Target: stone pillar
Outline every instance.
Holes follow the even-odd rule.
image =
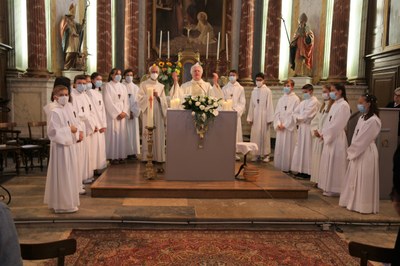
[[[138,40],[139,36],[138,32],[139,28],[139,5],[138,1],[129,0],[125,0],[125,41],[124,48],[125,52],[124,53],[124,69],[133,68],[134,74],[138,74]]]
[[[266,83],[269,85],[279,84],[279,62],[280,46],[281,16],[282,0],[269,0],[268,3],[267,24],[266,39],[265,64],[264,70]]]
[[[252,84],[252,74],[253,48],[254,26],[254,0],[242,0],[241,9],[242,10],[240,26],[240,33],[239,56],[239,73],[240,81],[243,85]]]
[[[328,82],[347,82],[347,57],[348,35],[349,24],[350,6],[350,1],[346,0],[338,0],[334,1],[332,29],[331,39],[330,58],[329,71]]]
[[[26,2],[27,4],[27,30],[28,34],[27,38],[28,46],[28,67],[26,75],[33,77],[48,77],[50,73],[48,72],[47,67],[46,35],[45,4],[45,0],[31,0]]]
[[[104,76],[107,76],[110,71],[112,67],[112,36],[111,13],[111,0],[98,0],[97,3],[97,56],[97,71]]]

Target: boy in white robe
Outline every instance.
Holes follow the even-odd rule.
[[[293,115],[295,120],[298,127],[297,134],[297,140],[293,154],[292,162],[291,167],[291,171],[297,172],[296,176],[302,178],[310,178],[311,170],[312,142],[312,137],[310,133],[310,127],[311,121],[317,113],[319,107],[319,103],[317,99],[313,94],[313,86],[310,84],[305,84],[302,89],[303,95],[303,99],[300,103],[296,108]]]
[[[250,141],[257,144],[258,148],[257,152],[252,153],[252,161],[254,162],[261,159],[265,162],[269,162],[270,160],[269,154],[271,153],[270,136],[270,126],[273,121],[274,115],[274,111],[272,99],[272,93],[270,89],[264,84],[264,73],[258,73],[255,78],[256,82],[256,87],[252,90],[251,97],[248,112],[247,121],[251,126],[251,130]]]
[[[359,119],[352,138],[351,144],[347,150],[347,157],[349,163],[344,180],[339,202],[340,206],[345,207],[350,210],[362,213],[379,213],[379,200],[380,196],[379,187],[379,159],[378,150],[375,141],[381,130],[381,122],[378,116],[379,112],[375,95],[365,94],[359,98],[358,110],[363,114]]]
[[[111,70],[108,78],[108,82],[104,87],[103,94],[103,98],[106,109],[107,126],[106,137],[106,155],[108,159],[111,159],[113,164],[122,163],[127,158],[128,148],[128,137],[126,124],[126,120],[129,115],[129,102],[126,87],[121,82],[122,77],[121,70],[115,68]]]
[[[164,89],[164,85],[158,82],[159,68],[155,64],[149,68],[150,78],[140,84],[140,88],[138,94],[138,101],[142,114],[143,112],[142,121],[142,161],[147,161],[147,155],[148,147],[147,143],[148,131],[146,128],[148,125],[148,116],[151,107],[153,110],[153,125],[156,127],[153,131],[153,161],[160,163],[164,163],[166,158],[165,141],[166,112],[168,107]],[[153,95],[148,95],[149,91],[153,91]]]
[[[140,110],[138,102],[138,97],[139,87],[133,83],[133,69],[128,69],[124,71],[124,79],[123,83],[126,87],[128,95],[130,113],[129,114],[129,118],[126,119],[127,124],[128,136],[128,157],[131,156],[136,157],[136,155],[140,154],[140,143],[139,122]]]
[[[274,119],[273,125],[276,132],[276,141],[274,153],[274,166],[284,172],[288,172],[290,169],[292,158],[293,153],[296,141],[296,123],[293,116],[294,111],[300,102],[299,97],[293,92],[294,88],[294,80],[288,80],[285,85],[283,89],[284,95],[279,99],[275,110]]]
[[[78,159],[73,144],[81,139],[78,129],[72,122],[69,115],[67,113],[67,109],[63,107],[68,104],[69,97],[68,90],[65,86],[59,85],[53,89],[54,99],[57,103],[51,112],[47,133],[51,142],[50,153],[50,159],[47,173],[44,200],[44,203],[48,204],[49,208],[54,210],[55,213],[69,213],[78,211],[79,201],[79,186],[81,181],[76,178],[78,175],[77,161]]]

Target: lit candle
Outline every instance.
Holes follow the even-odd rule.
[[[206,59],[208,59],[209,45],[209,32],[207,32],[207,37],[206,52]]]
[[[153,96],[154,92],[154,88],[152,87],[148,87],[147,90],[147,95],[149,103],[148,102],[147,115],[147,127],[152,127],[154,126],[153,115],[153,106],[154,100]]]
[[[218,34],[217,49],[217,60],[219,60],[219,56],[220,44],[220,31]]]
[[[159,58],[161,58],[162,44],[162,31],[160,31],[160,36],[159,51]]]
[[[167,35],[167,57],[169,60],[170,56],[170,33],[168,30]]]
[[[226,58],[227,62],[229,59],[228,44],[228,35],[226,32]]]
[[[146,32],[148,33],[148,38],[147,42],[148,48],[148,59],[150,59],[150,31]]]

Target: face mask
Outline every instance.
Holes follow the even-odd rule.
[[[96,88],[100,88],[102,85],[102,81],[100,80],[96,80],[95,85]]]
[[[65,106],[65,105],[69,100],[69,96],[60,96],[57,101],[60,105]]]
[[[229,76],[229,80],[231,83],[235,83],[237,79],[236,76]]]
[[[256,81],[256,86],[259,88],[263,86],[263,81]]]
[[[365,113],[366,111],[366,109],[364,105],[362,104],[357,104],[357,106],[358,110],[362,113]]]
[[[87,83],[85,86],[86,91],[90,90],[91,88],[92,90],[92,83]]]
[[[303,93],[303,99],[306,100],[310,99],[311,97],[312,96],[308,93]]]
[[[120,82],[122,77],[121,75],[116,75],[114,79],[116,82]]]
[[[337,97],[336,96],[335,92],[330,92],[329,95],[331,99],[336,100]]]
[[[85,87],[87,87],[83,84],[78,84],[77,83],[76,88],[79,93],[83,93],[81,92],[85,91]]]
[[[151,73],[150,77],[151,77],[152,80],[157,80],[158,76],[158,73]]]
[[[325,100],[329,100],[330,99],[329,94],[330,93],[322,93],[322,98]]]
[[[131,76],[127,76],[126,75],[125,80],[127,83],[131,83],[133,79],[133,77]]]
[[[283,91],[285,94],[289,94],[290,92],[290,87],[285,87],[284,86]]]

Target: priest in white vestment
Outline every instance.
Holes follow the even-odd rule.
[[[303,99],[300,103],[296,108],[293,115],[295,120],[298,127],[297,135],[297,139],[293,155],[291,167],[291,171],[297,172],[296,176],[302,178],[310,178],[311,170],[312,142],[312,136],[310,133],[310,127],[311,121],[314,117],[318,111],[319,103],[317,99],[313,94],[313,86],[310,84],[305,84],[302,89],[303,95]]]
[[[318,187],[322,189],[325,196],[337,196],[340,194],[342,187],[342,182],[344,178],[348,163],[347,156],[347,149],[348,145],[345,130],[346,127],[351,114],[351,110],[346,98],[346,91],[344,85],[340,84],[333,84],[331,87],[330,97],[335,101],[332,106],[327,118],[322,129],[321,136],[323,140],[324,144],[321,157],[319,171],[319,178]]]
[[[89,85],[92,84],[92,89],[87,90],[87,94],[91,100],[96,116],[97,122],[98,131],[93,135],[92,150],[93,151],[91,155],[95,163],[95,170],[101,170],[107,167],[106,153],[106,149],[105,134],[107,126],[105,107],[101,90],[102,84],[102,77],[99,73],[95,72],[91,76],[91,81]]]
[[[257,144],[258,150],[254,153],[252,153],[252,161],[262,160],[265,162],[269,162],[270,160],[269,154],[271,153],[270,136],[270,126],[274,119],[274,111],[272,99],[272,93],[270,89],[264,84],[264,73],[258,73],[255,78],[256,80],[256,87],[252,90],[249,106],[247,118],[247,122],[251,125],[251,130],[250,141]]]
[[[379,213],[379,200],[380,196],[379,185],[379,159],[378,150],[375,141],[381,130],[381,121],[378,116],[379,112],[375,95],[365,94],[359,98],[358,110],[363,114],[359,119],[352,138],[351,144],[347,150],[347,157],[349,163],[343,183],[341,195],[340,196],[339,205],[353,211],[364,213]]]
[[[140,154],[140,144],[139,121],[139,117],[141,112],[138,101],[138,96],[139,88],[133,81],[133,69],[128,69],[124,71],[124,79],[123,83],[126,87],[128,95],[130,113],[129,114],[129,118],[126,119],[127,124],[128,136],[128,156],[136,155]]]
[[[218,75],[214,72],[214,83],[213,87],[209,82],[207,82],[202,79],[203,69],[202,67],[198,62],[191,67],[192,80],[185,83],[179,86],[177,77],[176,73],[173,73],[174,84],[172,88],[170,93],[171,99],[178,98],[183,102],[185,97],[189,95],[194,96],[209,96],[214,97],[218,99],[223,99],[224,95],[218,83]]]
[[[140,84],[138,95],[138,103],[143,114],[142,119],[143,123],[142,134],[142,161],[147,161],[147,157],[148,145],[147,146],[148,133],[147,126],[154,126],[155,128],[153,132],[153,161],[161,163],[165,162],[166,154],[165,145],[166,131],[165,133],[166,123],[166,113],[168,107],[165,92],[164,85],[158,82],[159,68],[155,64],[149,68],[150,78]],[[149,121],[152,115],[154,120]]]
[[[290,170],[294,148],[296,143],[296,123],[293,115],[296,108],[300,102],[299,97],[293,92],[294,88],[294,80],[288,80],[285,85],[283,89],[284,94],[278,101],[275,111],[274,117],[273,126],[276,132],[276,140],[274,154],[274,166],[282,171],[287,172]]]
[[[324,85],[322,89],[322,96],[323,102],[321,107],[311,122],[310,127],[312,138],[312,144],[311,167],[311,173],[310,182],[318,183],[319,178],[318,177],[319,172],[320,158],[322,153],[323,145],[323,141],[321,138],[322,129],[327,116],[332,104],[333,104],[333,100],[329,96],[330,89],[330,85]]]
[[[126,87],[121,82],[122,77],[121,70],[114,68],[109,74],[108,81],[104,87],[103,98],[105,106],[107,122],[106,141],[106,153],[107,159],[110,159],[113,164],[120,163],[127,158],[128,148],[127,149],[128,143],[127,125],[126,120],[129,115],[129,102]]]
[[[67,213],[76,212],[80,203],[79,200],[79,188],[82,181],[77,179],[78,174],[77,161],[79,159],[74,148],[74,144],[80,139],[78,128],[74,126],[64,106],[68,104],[69,97],[68,90],[65,86],[59,85],[53,88],[55,104],[52,108],[48,126],[47,134],[51,142],[50,147],[50,155],[45,188],[44,203],[46,203],[50,209],[54,209],[55,213]]]

